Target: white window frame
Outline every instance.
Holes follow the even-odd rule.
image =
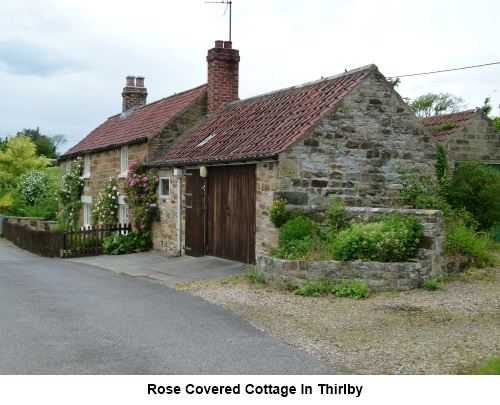
[[[92,205],[88,203],[83,203],[82,208],[83,206],[83,224],[84,228],[91,227],[92,227]]]
[[[81,176],[84,178],[90,178],[90,162],[91,162],[90,158],[90,154],[86,154],[84,157],[83,175]]]
[[[130,223],[129,212],[129,208],[128,204],[122,204],[124,205],[119,205],[119,209],[118,214],[119,218],[119,223],[123,225],[127,225]]]
[[[158,190],[159,188],[159,194],[160,198],[165,199],[170,199],[170,186],[171,184],[170,177],[160,177],[159,180],[159,185]],[[166,194],[164,193],[163,184],[163,180],[168,180],[168,191]]]
[[[120,153],[120,173],[118,177],[123,178],[127,177],[129,164],[128,155],[128,146],[125,146],[121,148]]]

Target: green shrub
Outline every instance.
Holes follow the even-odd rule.
[[[294,291],[294,294],[304,296],[317,296],[325,293],[328,292],[328,283],[322,282],[315,282],[309,281],[308,283]]]
[[[500,223],[500,173],[480,163],[474,162],[464,162],[455,168],[449,185],[446,189],[446,193],[447,199],[451,206],[456,209],[463,208],[472,213],[479,223],[481,230],[488,230],[498,223]]]
[[[257,272],[255,267],[251,267],[246,270],[244,274],[244,277],[249,280],[252,284],[261,284],[265,283],[265,280],[263,275]]]
[[[495,260],[489,251],[492,249],[493,242],[487,233],[477,233],[472,228],[468,227],[461,220],[457,220],[453,221],[449,221],[446,226],[446,235],[444,251],[448,255],[460,255],[472,257],[474,264],[479,267],[494,264]]]
[[[311,219],[300,216],[292,219],[285,223],[280,230],[280,242],[285,243],[301,240],[307,237],[311,238],[317,233],[318,227]]]
[[[357,299],[363,299],[371,297],[371,292],[369,288],[365,282],[359,279],[353,280],[344,280],[340,283],[332,285],[330,288],[331,293],[341,297],[349,297]]]
[[[330,229],[334,231],[338,231],[346,227],[346,217],[345,204],[341,199],[333,198],[328,213],[328,217],[327,224]]]
[[[126,234],[121,234],[118,232],[113,232],[110,236],[105,238],[103,242],[103,254],[114,255],[146,251],[152,247],[152,242],[148,235],[134,233],[130,232]]]
[[[422,287],[430,291],[434,291],[438,289],[439,289],[439,283],[434,279],[427,279],[422,283]]]
[[[415,216],[403,216],[396,214],[391,214],[381,221],[377,222],[355,224],[348,228],[340,232],[331,244],[331,250],[335,259],[340,261],[365,260],[388,262],[398,262],[415,256],[418,250],[424,231],[424,229]]]
[[[276,228],[281,228],[287,221],[291,219],[291,213],[287,209],[286,205],[287,201],[284,199],[278,199],[273,202],[270,208],[269,215],[271,221]]]

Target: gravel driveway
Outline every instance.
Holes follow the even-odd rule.
[[[457,374],[466,372],[486,358],[500,355],[500,268],[491,269],[473,269],[441,285],[440,289],[433,291],[421,289],[404,292],[378,293],[365,301],[331,296],[317,297],[300,297],[289,292],[260,285],[253,285],[240,277],[224,282],[201,283],[177,286],[182,290],[229,309],[262,330],[331,364],[341,373],[348,374]]]

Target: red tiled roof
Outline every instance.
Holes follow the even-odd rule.
[[[61,156],[61,158],[68,157],[124,145],[140,141],[145,140],[162,128],[171,120],[183,111],[191,104],[206,93],[206,84],[193,89],[177,94],[143,106],[139,107],[126,118],[120,118],[120,114],[111,117],[106,121],[87,135],[84,139]]]
[[[429,130],[435,139],[439,142],[443,142],[470,121],[473,117],[477,111],[477,109],[470,110],[454,113],[438,115],[433,116],[424,118],[423,123]],[[453,123],[453,127],[448,129],[443,129],[435,128],[447,123],[449,122]]]
[[[378,69],[374,64],[364,68],[315,82],[282,90],[241,101],[231,103],[220,109],[199,126],[194,129],[170,148],[155,158],[150,164],[161,166],[245,160],[273,157],[282,152],[292,145],[326,113],[330,110],[372,71]]]

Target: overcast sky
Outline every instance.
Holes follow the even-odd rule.
[[[121,112],[121,94],[127,75],[144,76],[149,103],[207,82],[206,54],[217,39],[229,40],[229,12],[224,4],[206,4],[204,0],[119,0],[17,0],[2,2],[0,6],[0,137],[13,135],[25,128],[38,128],[45,135],[65,134],[68,140],[64,150],[72,146],[110,116]],[[499,29],[500,1],[496,0],[413,0],[232,0],[232,46],[240,51],[240,98],[245,98],[334,75],[373,63],[388,77],[500,62]],[[401,78],[402,82],[397,91],[404,97],[414,98],[428,92],[448,92],[464,98],[468,108],[480,107],[487,96],[491,96],[495,115],[500,115],[500,64],[437,74]]]

